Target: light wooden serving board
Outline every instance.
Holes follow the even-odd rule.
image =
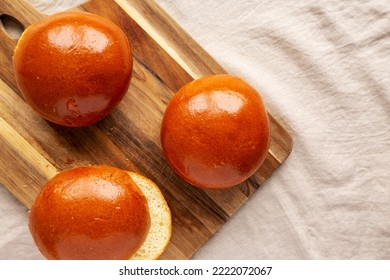
[[[196,78],[211,74],[226,73],[219,65],[152,0],[93,0],[77,8],[106,17],[121,27],[127,35],[132,46],[134,58],[134,68],[132,82],[127,94],[117,109],[102,121],[90,127],[78,128],[65,128],[47,122],[34,113],[21,97],[16,85],[11,61],[16,42],[0,27],[0,182],[27,207],[31,206],[39,190],[44,183],[59,171],[82,165],[99,164],[112,165],[140,173],[156,182],[161,189],[171,209],[173,218],[173,233],[170,245],[161,259],[188,259],[209,239],[286,159],[292,148],[291,137],[270,113],[272,137],[270,149],[266,160],[257,173],[248,180],[236,187],[225,190],[203,190],[189,185],[175,175],[166,162],[162,153],[159,136],[162,117],[168,102],[175,92],[186,83]],[[26,27],[44,16],[21,0],[1,0],[0,5],[0,14],[12,15]]]

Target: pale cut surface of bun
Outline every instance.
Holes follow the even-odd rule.
[[[171,238],[172,226],[172,221],[170,209],[162,193],[157,185],[149,179],[137,173],[128,171],[128,173],[143,193],[146,198],[150,217],[150,228],[147,237],[139,249],[131,256],[130,260],[155,260],[159,258],[165,250],[169,243]]]

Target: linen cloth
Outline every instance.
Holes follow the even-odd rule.
[[[245,79],[261,92],[268,109],[293,137],[294,147],[288,159],[260,188],[238,212],[199,250],[193,259],[390,259],[390,8],[388,0],[355,1],[339,0],[213,0],[156,0],[160,5],[204,48],[229,72]],[[0,259],[42,259],[28,232],[27,210],[1,186],[0,191]],[[30,0],[32,4],[46,13],[53,13],[80,3],[80,0],[64,1]]]

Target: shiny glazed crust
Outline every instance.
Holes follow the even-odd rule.
[[[127,259],[138,250],[148,234],[150,226],[150,217],[146,198],[127,172],[114,167],[104,166],[89,166],[71,169],[58,174],[43,187],[30,211],[29,218],[29,225],[32,236],[39,249],[46,258],[51,259]]]
[[[102,119],[114,109],[123,97],[129,86],[132,73],[132,55],[130,45],[126,36],[119,27],[105,18],[85,12],[70,11],[49,16],[27,28],[20,39],[14,53],[13,62],[17,84],[25,100],[36,112],[49,121],[66,126],[83,126],[92,124]]]
[[[207,188],[225,188],[232,187],[249,178],[260,166],[267,155],[270,139],[270,130],[267,112],[260,95],[254,88],[240,78],[229,75],[213,75],[196,80],[186,85],[175,94],[168,105],[164,115],[161,131],[161,141],[165,157],[172,168],[180,177],[195,186]]]

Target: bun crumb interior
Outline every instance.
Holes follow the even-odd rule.
[[[160,190],[156,184],[142,175],[132,172],[128,172],[133,180],[141,190],[146,198],[149,209],[149,213],[151,221],[149,232],[143,244],[130,259],[135,260],[149,260],[158,259],[165,250],[170,241],[172,228],[171,215],[170,209],[167,204]]]

